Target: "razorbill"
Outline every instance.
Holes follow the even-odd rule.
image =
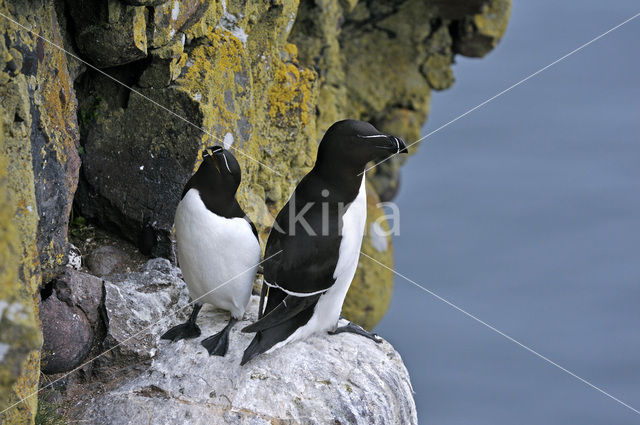
[[[246,215],[235,198],[241,179],[241,172],[238,162],[228,150],[216,146],[205,150],[202,162],[197,171],[187,182],[175,214],[175,226],[178,260],[191,297],[195,301],[192,313],[187,322],[171,328],[160,338],[175,341],[182,339],[198,337],[201,332],[195,321],[203,303],[208,303],[217,308],[229,311],[231,315],[229,322],[222,331],[203,340],[202,344],[210,354],[224,356],[228,348],[228,335],[234,324],[242,318],[249,301],[255,276],[261,253],[256,228]]]
[[[261,353],[271,351],[292,341],[302,339],[316,332],[327,331],[331,333],[354,332],[378,341],[376,336],[353,324],[337,327],[343,302],[356,270],[365,226],[367,208],[364,170],[368,162],[381,160],[393,154],[407,153],[407,147],[400,138],[382,133],[369,123],[353,120],[336,122],[328,129],[319,145],[316,162],[312,170],[301,180],[288,202],[278,214],[267,243],[265,258],[277,252],[281,254],[264,264],[264,278],[261,305],[267,288],[268,292],[265,310],[258,312],[259,320],[244,328],[242,332],[256,332],[255,337],[245,351],[241,363],[244,364]]]

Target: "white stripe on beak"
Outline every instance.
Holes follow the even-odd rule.
[[[229,172],[230,174],[231,172],[231,171],[228,164],[226,157],[223,151],[222,155],[224,159],[226,167]]]
[[[359,138],[386,138],[389,136],[385,135],[367,135],[369,136],[358,135]]]

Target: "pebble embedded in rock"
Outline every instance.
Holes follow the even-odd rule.
[[[68,267],[76,270],[80,270],[82,265],[82,258],[80,250],[74,244],[69,243],[67,268]]]
[[[127,261],[128,257],[126,253],[117,247],[107,245],[98,248],[90,253],[86,262],[88,267],[92,273],[98,276],[105,276],[120,271],[125,271],[123,270],[119,270],[124,264]]]

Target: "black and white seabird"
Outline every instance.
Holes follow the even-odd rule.
[[[241,179],[241,172],[238,162],[230,152],[217,146],[205,150],[202,162],[197,171],[187,182],[175,215],[175,228],[177,243],[178,260],[191,297],[195,301],[193,310],[187,322],[171,328],[160,338],[175,341],[182,339],[198,337],[201,332],[195,321],[203,303],[208,303],[217,308],[229,311],[231,316],[227,326],[220,332],[203,340],[202,344],[210,354],[224,356],[228,348],[228,335],[234,324],[242,318],[251,296],[253,282],[261,253],[256,228],[246,215],[235,198]]]
[[[384,159],[393,154],[407,153],[407,147],[400,138],[382,133],[369,123],[353,120],[345,120],[333,124],[327,131],[319,145],[316,163],[313,168],[300,182],[288,202],[279,213],[267,243],[265,258],[281,253],[264,263],[264,280],[260,308],[268,285],[268,296],[264,313],[260,311],[258,321],[244,328],[242,332],[257,332],[243,356],[242,365],[263,352],[269,352],[295,340],[303,339],[316,332],[327,331],[331,333],[354,332],[378,341],[376,336],[353,324],[337,327],[344,299],[356,271],[365,225],[367,208],[364,171],[368,162]]]

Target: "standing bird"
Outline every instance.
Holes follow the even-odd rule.
[[[255,337],[245,351],[241,364],[245,363],[261,353],[271,351],[292,341],[302,339],[316,332],[325,331],[332,333],[353,332],[380,342],[375,335],[351,323],[342,327],[337,327],[343,302],[356,270],[365,226],[367,208],[364,170],[368,162],[385,159],[391,155],[408,152],[405,144],[400,138],[380,133],[372,124],[354,120],[345,120],[333,124],[327,131],[319,145],[316,163],[313,168],[301,181],[288,202],[279,213],[267,242],[265,258],[281,253],[264,264],[264,280],[260,306],[261,311],[267,287],[268,294],[265,312],[259,311],[259,320],[244,328],[242,332],[256,332]]]
[[[238,162],[230,152],[217,146],[205,150],[202,163],[195,174],[187,182],[175,215],[175,226],[179,264],[191,297],[195,301],[193,310],[187,322],[172,328],[160,337],[174,341],[182,339],[198,337],[201,332],[195,321],[203,303],[208,303],[216,307],[230,312],[231,316],[227,326],[220,332],[203,340],[202,344],[210,354],[224,356],[228,349],[228,335],[234,324],[243,317],[251,295],[253,282],[261,253],[256,228],[246,215],[235,198],[241,179],[241,172]]]

